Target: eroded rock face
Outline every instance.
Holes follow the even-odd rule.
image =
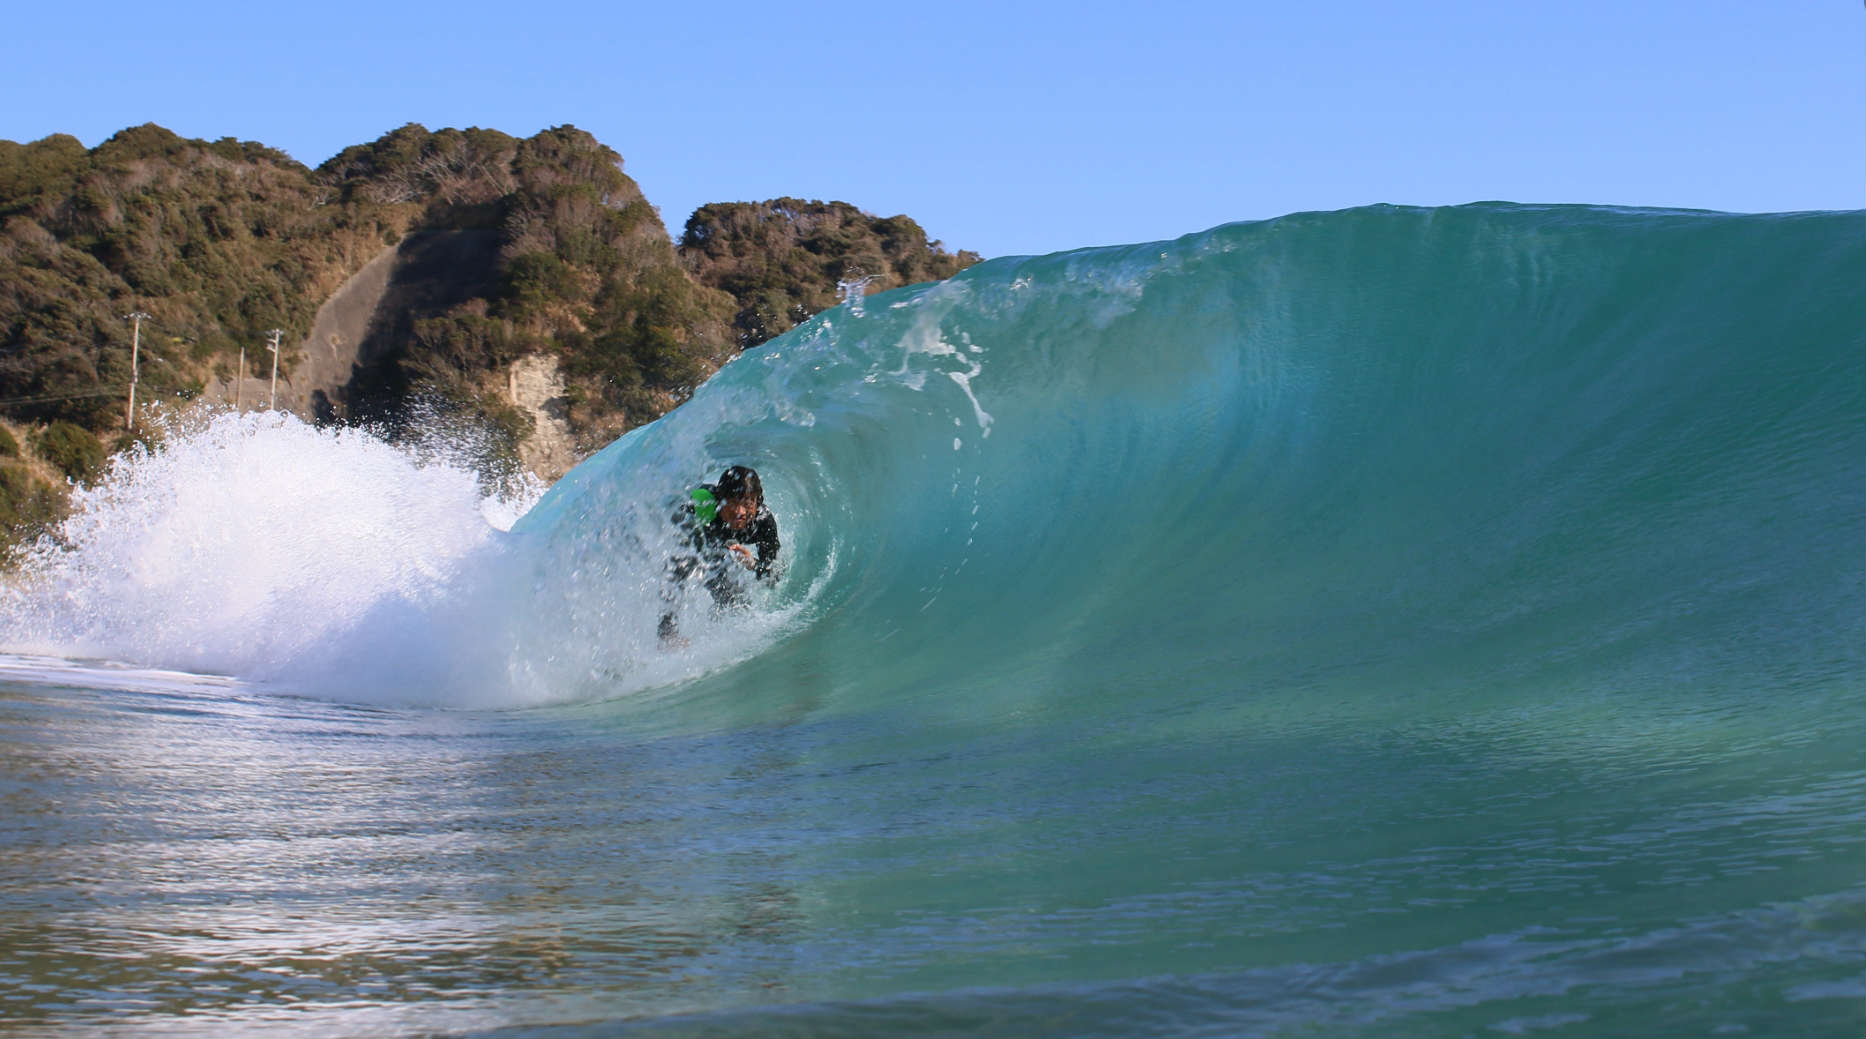
[[[308,420],[329,421],[338,417],[334,407],[342,401],[357,362],[360,347],[389,286],[399,250],[396,245],[385,248],[318,308],[311,333],[300,345],[300,361],[280,386],[280,405]],[[256,386],[251,369],[243,395],[246,402],[256,399]]]
[[[508,368],[508,388],[511,402],[533,420],[533,433],[521,441],[518,448],[519,460],[524,467],[548,482],[558,479],[577,463],[574,439],[567,420],[568,408],[564,381],[556,358],[546,354],[533,354],[521,358]]]

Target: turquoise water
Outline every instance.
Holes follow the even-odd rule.
[[[1758,215],[1497,205],[1428,210],[1383,207],[1228,226],[1169,242],[1000,261],[838,308],[730,364],[677,412],[614,443],[536,501],[485,502],[458,465],[273,418],[226,418],[133,461],[2,601],[0,661],[0,1013],[17,1028],[197,1032],[208,1024],[317,1033],[1705,1034],[1859,1034],[1866,1012],[1866,215]],[[748,614],[685,607],[686,650],[657,645],[666,506],[692,481],[742,461],[763,472],[789,566]]]

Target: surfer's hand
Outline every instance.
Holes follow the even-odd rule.
[[[748,568],[755,567],[756,561],[751,549],[741,543],[729,543],[726,547],[738,556],[741,564]]]

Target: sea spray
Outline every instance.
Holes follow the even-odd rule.
[[[836,291],[839,302],[847,306],[852,315],[859,317],[865,314],[865,298],[868,285],[876,279],[856,268],[850,270],[837,282]]]
[[[284,412],[220,413],[179,420],[154,449],[139,444],[114,458],[95,485],[74,490],[72,516],[29,551],[5,594],[0,643],[16,650],[230,674],[291,688],[368,699],[385,691],[446,701],[445,679],[472,641],[428,624],[493,564],[497,531],[526,509],[541,488],[519,481],[505,497],[483,494],[481,475],[435,442],[397,448],[366,429],[312,427]]]

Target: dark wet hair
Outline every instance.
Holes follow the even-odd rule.
[[[720,498],[727,499],[750,498],[754,503],[763,504],[762,483],[756,471],[746,466],[732,466],[723,472],[717,483],[717,492]]]

